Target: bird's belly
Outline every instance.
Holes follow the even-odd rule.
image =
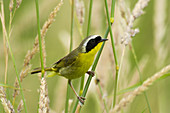
[[[91,56],[87,58],[88,57],[83,56],[79,56],[77,60],[71,65],[63,68],[59,70],[60,75],[66,77],[68,79],[75,79],[80,77],[84,75],[89,69],[93,62],[94,58],[94,56]]]

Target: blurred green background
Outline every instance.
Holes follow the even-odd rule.
[[[157,72],[163,67],[170,64],[170,25],[170,9],[168,5],[170,1],[166,0],[166,6],[164,26],[165,32],[161,40],[155,48],[154,45],[156,40],[155,35],[154,14],[157,13],[155,9],[155,0],[151,0],[148,6],[144,9],[145,13],[135,21],[134,28],[138,27],[141,31],[132,39],[139,62],[144,80],[145,80],[150,76]],[[12,25],[12,31],[10,39],[10,43],[14,54],[18,71],[20,72],[23,66],[23,62],[27,51],[33,48],[33,45],[37,32],[35,2],[34,0],[23,0],[19,8],[16,12]],[[69,51],[71,19],[71,10],[70,1],[64,0],[62,5],[53,23],[48,29],[45,40],[47,56],[47,66],[49,66],[67,54]],[[104,54],[101,58],[97,68],[98,78],[101,80],[102,88],[109,107],[112,100],[115,71],[114,68],[114,61],[109,64],[106,63],[114,60],[110,42],[108,42],[105,47]],[[148,89],[147,92],[148,97],[151,107],[153,113],[168,113],[170,103],[169,99],[170,95],[169,85],[170,87],[170,78],[168,77],[157,82]],[[64,109],[65,99],[66,95],[67,79],[57,76],[52,78],[47,79],[50,102],[50,107],[52,112],[61,113]],[[119,86],[118,91],[139,82],[139,77],[135,66],[134,59],[129,45],[126,49],[124,61],[119,81]],[[23,89],[28,89],[31,91],[24,91],[25,98],[29,113],[33,113],[37,112],[39,96],[38,90],[40,85],[39,79],[37,76],[28,74],[22,83]],[[93,5],[92,20],[90,34],[97,34],[104,36],[107,26],[104,3],[104,1],[94,1]],[[105,112],[104,109],[101,95],[98,86],[94,84],[94,80],[93,78],[92,83],[87,95],[86,102],[81,112],[84,113],[101,113]],[[143,113],[149,113],[144,96],[141,94],[129,105],[121,112],[124,113]],[[48,16],[53,9],[60,1],[58,0],[39,0],[40,20],[41,27],[48,18]],[[0,83],[4,83],[4,78],[5,62],[2,31],[2,26],[0,26],[0,71],[1,69],[0,78]],[[16,76],[12,61],[9,54],[8,73],[8,84],[13,86]],[[117,26],[114,23],[113,28],[116,44],[116,50],[118,54],[118,59],[120,64],[121,53],[120,34],[116,35]],[[86,36],[89,0],[84,0],[85,12],[84,23],[82,27],[84,36]],[[75,20],[74,29],[74,39],[73,48],[77,47],[81,40]],[[9,0],[4,0],[4,6],[6,26],[8,30],[9,16]],[[32,66],[32,69],[40,66],[39,52],[38,54],[36,54],[31,62]],[[127,7],[133,8],[137,1],[138,0],[126,0]],[[9,89],[7,93],[7,97],[12,100],[13,89]],[[77,88],[77,92],[79,88],[79,79],[73,81],[73,85]],[[20,101],[21,97],[20,95],[16,100],[15,109]],[[115,16],[115,23],[119,23],[120,21],[116,16],[120,13],[116,13]],[[76,98],[71,90],[71,100]],[[118,95],[118,102],[124,95]],[[1,113],[3,108],[0,104],[0,111]],[[116,3],[116,10],[119,4]],[[160,54],[159,51],[163,48]]]

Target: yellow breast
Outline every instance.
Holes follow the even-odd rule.
[[[87,53],[80,53],[77,60],[79,60],[77,61],[81,64],[82,68],[81,66],[82,70],[86,71],[83,73],[86,73],[88,71],[92,64],[94,60],[96,54],[99,50],[101,46],[102,43],[99,43],[97,46]]]

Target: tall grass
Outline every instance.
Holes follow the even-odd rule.
[[[10,32],[12,31],[7,31],[9,32],[8,34],[5,26],[5,20],[4,9],[3,4],[4,6],[3,1],[0,1],[1,3],[1,13],[0,14],[2,26],[4,34],[2,34],[6,36],[4,36],[6,41],[7,42],[5,46],[8,46],[10,55],[11,55],[11,57],[15,71],[19,86],[23,101],[24,105],[25,112],[27,113],[27,108],[24,95],[23,92],[23,91],[20,79],[18,71],[16,65],[16,63],[12,49],[9,41],[10,36]],[[12,24],[11,21],[10,24]],[[7,78],[6,76],[5,78]],[[6,84],[6,81],[5,82]]]
[[[134,1],[116,0],[92,1],[79,0],[65,1],[50,1],[38,1],[40,0],[30,1],[15,0],[6,1],[0,0],[1,9],[0,12],[1,23],[0,32],[0,46],[0,59],[1,63],[0,67],[1,71],[0,76],[0,108],[2,112],[41,112],[45,113],[52,112],[62,112],[83,113],[92,112],[97,113],[104,112],[109,113],[124,112],[128,113],[137,112],[168,112],[170,104],[168,100],[170,92],[169,91],[170,62],[169,43],[169,23],[167,10],[170,10],[166,6],[170,1],[166,0],[162,2],[158,0],[154,1],[144,0]],[[66,79],[62,77],[57,76],[47,79],[45,78],[46,72],[43,71],[46,66],[49,66],[66,54],[64,53],[66,49],[63,45],[69,44],[68,49],[70,53],[80,43],[82,38],[94,34],[98,34],[105,38],[109,39],[101,48],[96,57],[91,69],[96,75],[95,77],[82,75],[82,78],[75,80],[75,88],[79,90],[79,95],[86,97],[85,104],[82,106],[72,93]],[[29,74],[32,69],[40,65],[42,69],[41,77],[33,76]],[[76,85],[80,79],[79,88]],[[30,48],[33,43],[32,50]],[[93,81],[97,81],[96,85]],[[62,43],[61,39],[65,40]],[[143,94],[145,96],[139,96]]]

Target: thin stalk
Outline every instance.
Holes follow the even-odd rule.
[[[10,11],[9,30],[8,29],[9,37],[10,37],[11,34],[11,25],[12,25],[13,15],[12,15],[12,11]],[[6,63],[7,63],[5,67],[5,83],[7,83],[7,67],[8,67],[8,58],[6,59]],[[7,53],[4,54],[8,55],[8,52],[6,51]],[[14,15],[16,10],[14,10]],[[8,57],[8,56],[7,56]]]
[[[91,22],[92,8],[93,4],[93,0],[90,0],[89,9],[88,23],[87,30],[87,36],[86,34],[87,38],[89,35]],[[84,83],[84,78],[85,78],[84,74],[81,78],[81,81],[79,94],[82,95]]]
[[[40,54],[41,68],[41,75],[42,73],[41,78],[45,77],[44,76],[44,72],[45,73],[43,60],[42,47],[41,33],[40,30],[40,24],[39,11],[39,5],[38,0],[35,0],[36,8],[37,24],[38,37],[39,43],[39,48]],[[38,108],[39,110],[39,105]]]
[[[115,3],[116,0],[112,0],[111,9],[111,18],[115,17],[114,16]]]
[[[118,81],[119,77],[122,66],[125,52],[125,47],[127,46],[123,45],[122,54],[121,55],[119,67],[119,71],[117,76],[118,78],[115,79]],[[115,106],[111,106],[111,110],[112,108],[113,107]],[[115,84],[117,84],[116,82]],[[117,95],[113,95],[115,96]],[[115,98],[117,97],[113,97]],[[116,94],[117,94],[117,93],[116,92]]]
[[[118,78],[118,74],[119,70],[118,72],[119,68],[116,68],[116,74],[115,79],[114,92],[113,103],[112,105],[113,109],[116,103],[116,95],[117,97],[116,93],[117,95],[117,90]]]
[[[100,94],[101,92],[103,103],[104,101],[104,106],[106,110],[106,113],[110,113],[109,112],[105,99],[104,100],[102,89],[100,84],[97,86],[99,86]]]
[[[72,4],[71,15],[71,24],[70,37],[70,53],[72,51],[73,43],[73,34],[74,20],[74,0],[72,0]]]
[[[20,80],[18,71],[16,65],[15,59],[13,54],[12,51],[9,41],[9,37],[7,35],[6,38],[9,49],[10,54],[13,62],[15,71],[17,76],[17,79],[19,83],[20,90],[22,97],[24,105],[25,113],[27,113],[27,109],[25,99],[23,92],[22,86]]]
[[[8,34],[9,37],[11,36],[11,25],[12,25],[12,21],[16,11],[16,8],[14,9],[14,12],[10,11],[10,18],[9,18],[9,29],[8,29],[8,32],[9,34]],[[7,72],[5,72],[5,78],[7,78]],[[6,63],[8,63],[8,59],[6,59]],[[6,71],[7,71],[7,67],[6,67]],[[8,81],[5,81],[5,83]],[[6,66],[8,66],[8,64]],[[8,53],[7,54],[8,54]],[[6,79],[7,80],[7,79]]]
[[[138,71],[140,79],[140,83],[142,84],[143,83],[142,74],[139,68],[139,64],[137,58],[134,48],[133,43],[132,44],[132,53],[135,60],[136,67]],[[145,97],[146,103],[147,101],[148,108],[150,113],[152,113],[150,105],[146,91],[143,92],[143,93]]]
[[[77,99],[73,108],[72,112],[70,113],[75,113],[79,100]]]
[[[73,45],[73,35],[74,21],[74,0],[72,0],[72,4],[70,5],[72,5],[71,12],[71,24],[70,37],[70,53],[72,51]],[[65,113],[68,113],[69,102],[70,90],[69,81],[68,79],[67,88],[66,100],[65,107]]]
[[[122,68],[123,61],[125,53],[125,47],[127,46],[123,45],[122,54],[121,53],[121,58],[119,66],[118,78],[119,77],[121,68]]]
[[[6,40],[5,36],[6,38],[5,34],[6,34],[5,30],[6,31],[5,25],[4,24],[3,35],[3,42],[4,50],[5,64],[5,74],[4,72],[5,78],[4,83],[7,84],[8,84],[8,73],[7,75],[8,69],[8,49]],[[2,19],[1,22],[2,22],[3,19],[2,27],[3,27],[3,23],[5,23],[5,19],[3,9],[4,9],[3,6],[3,1],[0,1],[0,4],[2,2],[1,6],[1,10],[0,17],[2,12],[3,17],[0,18]],[[6,94],[8,99],[10,100],[9,97],[10,99],[9,89],[8,88],[6,89],[5,87]]]
[[[85,36],[89,36],[90,29],[91,21],[92,9],[93,4],[93,0],[90,0],[89,9],[88,24],[87,29],[87,35]]]
[[[9,34],[8,35],[9,35],[9,37],[11,37],[11,32],[13,31],[11,30],[12,23],[16,11],[16,7],[14,8],[14,11],[10,11],[9,28],[8,28],[8,32]],[[15,104],[15,99],[13,99],[13,106]],[[8,60],[5,62],[8,63]],[[6,74],[5,76],[7,76]],[[8,71],[6,70],[6,71]],[[7,64],[8,65],[8,64]],[[7,74],[7,73],[6,73]],[[8,77],[7,77],[8,78]],[[8,81],[7,82],[8,82]],[[9,92],[9,91],[8,91]]]
[[[11,29],[12,21],[13,21],[16,10],[16,7],[15,7],[13,12],[13,14],[11,10],[10,14],[9,27],[8,31],[9,33],[9,37],[11,34]]]
[[[80,24],[76,14],[74,14],[75,22],[79,33],[81,37],[81,39],[84,39],[84,34],[83,36],[82,28]]]
[[[77,14],[75,12],[77,11],[74,11],[74,20],[77,26],[79,34],[80,32],[81,39],[85,39],[84,38],[81,26],[77,17]],[[72,4],[71,1],[72,0],[70,0],[70,4]]]
[[[7,84],[8,83],[7,79],[8,80],[7,72],[8,68],[8,48],[6,43],[5,32],[6,34],[5,30],[3,30],[3,41],[4,51],[5,55],[4,53],[5,59],[5,78],[4,83]],[[3,2],[1,5],[1,11],[3,8]],[[2,13],[1,16],[5,14],[3,13],[5,12],[0,12]],[[3,20],[4,24],[5,22],[5,17]],[[5,27],[4,25],[4,29],[5,29],[7,29]],[[2,18],[3,17],[1,17],[1,18]],[[2,23],[2,20],[1,21]],[[2,26],[3,28],[3,25]],[[5,89],[6,91],[6,88]]]
[[[79,95],[82,95],[83,91],[84,83],[84,76],[85,76],[84,74],[81,78],[81,82],[80,86]]]
[[[104,96],[101,85],[99,82],[98,85],[102,98],[104,104],[105,110],[106,108],[106,113],[110,113],[109,112],[106,102],[104,98]]]
[[[132,49],[132,53],[134,58],[136,67],[139,74],[140,82],[142,85],[143,81],[141,71],[140,71],[137,58],[134,48],[133,43],[131,45]]]
[[[67,91],[66,98],[65,109],[65,113],[68,113],[69,101],[70,91],[70,87],[68,82],[67,84]],[[69,83],[69,80],[68,81]]]
[[[23,92],[22,86],[20,80],[19,74],[17,69],[15,59],[10,45],[9,40],[9,35],[7,35],[7,34],[4,21],[4,14],[3,1],[1,1],[1,10],[2,14],[0,15],[1,17],[2,26],[5,34],[5,36],[8,46],[11,57],[14,67],[16,74],[20,89],[20,91],[23,101],[25,112],[26,113],[27,113],[27,109],[25,99]]]
[[[4,53],[5,57],[5,78],[4,83],[7,84],[8,82],[7,69],[8,71],[8,49],[6,45],[6,40],[4,36],[3,41],[4,47],[4,51],[5,55]],[[5,35],[4,33],[3,36]],[[6,88],[5,87],[5,89],[6,89]]]
[[[44,68],[43,60],[42,47],[41,35],[40,28],[40,24],[39,11],[39,5],[38,0],[35,0],[36,5],[36,9],[37,21],[37,28],[38,32],[39,46],[40,55],[41,63],[41,68],[42,72],[41,70],[42,76],[41,76],[43,79],[44,75],[44,71],[45,73]]]
[[[109,12],[108,7],[107,0],[105,0],[105,5],[107,18],[109,27],[111,40],[113,52],[116,66],[116,72],[115,81],[114,90],[113,105],[112,106],[114,107],[116,102],[116,98],[117,88],[118,79],[119,69],[117,57],[115,47],[113,36],[111,25],[111,20],[113,18],[114,14],[114,9],[113,9],[115,5],[115,0],[112,0],[112,5],[111,14],[111,18],[109,16]]]

